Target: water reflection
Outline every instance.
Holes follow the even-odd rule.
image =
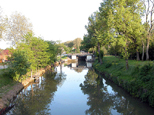
[[[37,83],[32,83],[21,92],[18,96],[14,103],[15,105],[8,115],[37,115],[35,114],[42,115],[46,115],[50,114],[57,115],[85,115],[83,114],[92,115],[130,115],[153,115],[154,109],[145,104],[142,103],[128,95],[125,91],[111,82],[102,78],[102,76],[94,71],[91,67],[87,66],[89,63],[84,62],[76,63],[76,67],[72,67],[71,64],[64,67],[64,64],[59,66],[55,69],[58,73],[54,74],[50,71],[46,72],[45,77],[40,77]]]
[[[66,65],[75,71],[79,73],[80,73],[85,69],[93,67],[92,66],[92,62],[81,61],[79,60],[78,62],[69,64],[70,65]]]
[[[109,81],[104,80],[103,78],[92,69],[91,70],[90,69],[85,77],[85,79],[84,83],[81,83],[80,86],[83,93],[88,95],[88,98],[87,105],[91,107],[85,111],[86,114],[95,115],[109,115],[113,114],[132,115],[147,115],[148,112],[148,115],[152,115],[154,112],[153,108],[151,108],[147,105],[140,102],[131,97],[123,90]]]
[[[53,74],[49,71],[43,76],[45,77],[40,77],[39,80],[41,82],[37,83],[32,83],[27,87],[24,88],[22,92],[21,91],[17,98],[14,102],[15,106],[9,113],[6,114],[11,115],[33,115],[37,114],[42,115],[50,115],[50,109],[49,105],[53,100],[54,94],[57,90],[57,87],[62,85],[66,78],[66,75],[63,73],[61,73],[62,71],[55,76],[55,74]]]

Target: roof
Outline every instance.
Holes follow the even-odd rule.
[[[0,51],[0,55],[7,55],[11,54],[7,48],[5,51],[4,49],[1,53]]]

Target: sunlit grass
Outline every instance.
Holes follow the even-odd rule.
[[[14,81],[12,81],[14,80],[8,77],[10,76],[3,76],[3,72],[6,70],[2,69],[0,71],[0,99],[2,95],[6,92],[10,90],[12,86],[17,82]]]
[[[61,56],[61,59],[67,59],[67,56]],[[57,61],[60,61],[60,56],[57,56]]]
[[[126,90],[132,95],[139,98],[144,102],[149,102],[150,105],[154,107],[154,95],[153,90],[154,92],[154,85],[153,87],[154,81],[154,62],[152,61],[144,61],[128,60],[129,68],[130,69],[126,70],[126,63],[124,59],[117,58],[113,56],[105,56],[103,59],[103,64],[98,63],[98,59],[96,59],[93,65],[95,69],[99,71],[100,72],[105,73],[106,77],[107,78],[108,78],[118,85],[122,87]]]
[[[132,60],[128,60],[129,68],[130,69],[126,70],[126,61],[124,59],[120,59],[120,58],[113,56],[110,55],[103,57],[103,64],[101,65],[97,62],[99,61],[96,61],[98,70],[101,70],[99,71],[110,73],[112,75],[121,77],[125,79],[131,79],[132,77],[132,72],[134,75],[138,73],[134,72],[136,67],[137,67],[137,66],[141,68],[143,66],[148,63],[153,63],[153,61],[140,61]]]

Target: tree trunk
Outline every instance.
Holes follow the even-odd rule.
[[[142,62],[144,59],[144,42],[142,41],[143,48],[142,51]]]
[[[117,57],[116,51],[115,53],[115,57]]]
[[[93,49],[93,55],[94,53],[94,47]]]
[[[129,67],[128,62],[128,54],[125,58],[126,64],[126,69],[127,71]],[[126,55],[127,53],[126,48],[124,48],[125,52]]]
[[[60,64],[60,73],[62,76],[62,64]]]
[[[136,51],[137,59],[138,62],[140,60],[139,53],[140,52]]]
[[[151,36],[148,36],[146,49],[146,60],[149,60],[149,40],[150,42],[149,37]]]
[[[115,53],[115,57],[117,56],[116,53],[117,55],[115,47],[114,48]]]
[[[127,71],[129,67],[128,63],[128,59],[125,59],[126,63],[126,69]]]
[[[61,61],[61,53],[60,55],[60,63]]]
[[[102,61],[100,53],[100,43],[98,41],[98,47],[99,59],[101,65],[102,63]]]
[[[130,59],[132,60],[132,52],[130,55]]]

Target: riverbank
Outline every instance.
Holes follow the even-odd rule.
[[[4,89],[1,91],[0,100],[0,112],[4,110],[3,109],[9,108],[8,107],[11,101],[14,100],[19,92],[26,86],[30,83],[33,82],[34,82],[34,78],[32,78],[29,76],[30,77],[26,77],[28,78],[20,82],[16,82],[12,80],[13,84],[9,85],[11,84],[9,84],[0,88],[0,89]],[[46,68],[38,70],[33,76],[40,75],[40,76],[46,72],[46,71],[51,69],[52,68],[51,66],[47,66]],[[56,64],[57,63],[53,64],[56,65]]]
[[[153,75],[154,69],[154,63],[151,61],[140,61],[130,60],[128,61],[129,65],[129,69],[127,71],[125,68],[125,60],[117,58],[113,56],[107,56],[103,58],[103,63],[104,64],[100,65],[97,59],[93,64],[93,67],[98,71],[106,76],[107,79],[109,79],[119,86],[123,88],[130,94],[134,97],[138,98],[143,102],[148,102],[150,106],[154,107],[154,73]]]

